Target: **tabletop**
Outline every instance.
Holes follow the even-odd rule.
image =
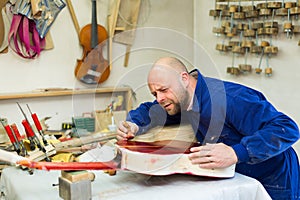
[[[117,171],[117,175],[111,176],[101,171],[92,171],[96,177],[92,184],[92,200],[102,199],[113,200],[142,200],[152,200],[175,199],[181,200],[185,198],[198,200],[200,199],[211,200],[215,199],[220,200],[266,200],[271,199],[260,182],[252,178],[236,173],[233,178],[213,178],[181,174],[177,174],[165,176],[153,176],[127,171]],[[59,186],[53,186],[53,184],[57,184],[60,171],[49,171],[37,170],[31,175],[25,170],[15,167],[8,167],[2,171],[0,183],[0,187],[2,195],[2,199],[7,200],[49,200],[59,200]]]

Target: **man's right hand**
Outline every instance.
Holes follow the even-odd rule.
[[[138,132],[139,128],[136,124],[128,121],[121,121],[119,124],[117,132],[117,140],[127,140],[133,138],[137,132]]]

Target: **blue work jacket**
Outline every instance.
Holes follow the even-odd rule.
[[[236,171],[240,173],[254,178],[260,181],[273,199],[300,199],[299,166],[297,155],[291,146],[299,139],[299,130],[295,122],[285,114],[276,110],[274,106],[266,99],[262,93],[248,87],[238,84],[219,80],[202,76],[198,70],[197,84],[193,100],[192,109],[188,111],[182,111],[175,115],[168,115],[166,111],[159,105],[157,101],[143,103],[136,109],[129,112],[127,120],[134,122],[139,126],[139,130],[137,134],[141,134],[153,127],[160,125],[169,125],[183,123],[190,123],[192,126],[198,141],[203,144],[221,142],[232,147],[238,158],[238,162],[236,166]]]

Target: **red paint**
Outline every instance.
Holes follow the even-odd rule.
[[[150,161],[151,164],[155,164],[157,160],[157,159],[152,158]]]
[[[190,148],[192,147],[199,146],[199,144],[195,143],[181,141],[171,140],[152,142],[144,142],[132,141],[124,140],[122,141],[118,141],[117,144],[118,145],[129,150],[142,153],[161,154],[178,154],[183,153],[187,154],[190,153]]]

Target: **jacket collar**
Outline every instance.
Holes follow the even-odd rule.
[[[191,74],[197,79],[197,82],[193,99],[193,102],[192,111],[201,113],[200,112],[201,110],[202,95],[206,93],[207,93],[207,87],[203,76],[198,69],[196,69],[192,70],[192,71],[188,73]]]

